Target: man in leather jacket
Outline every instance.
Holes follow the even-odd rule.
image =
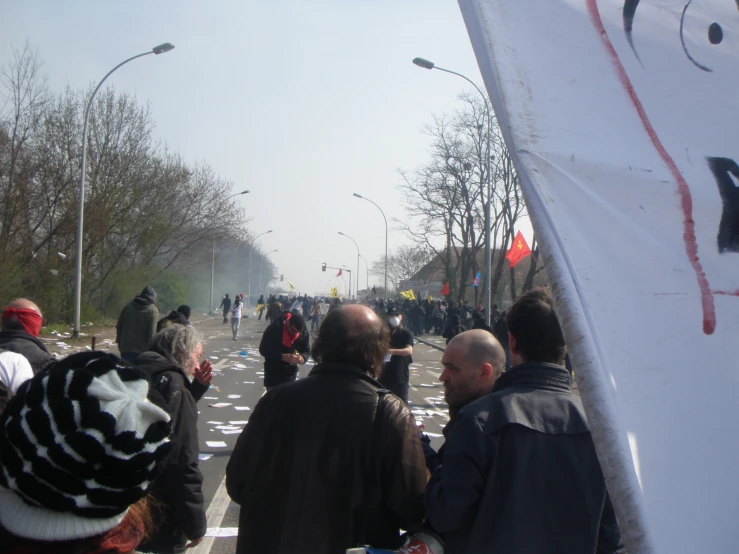
[[[387,324],[365,306],[350,305],[332,310],[325,318],[311,352],[317,364],[308,377],[268,391],[257,404],[247,426],[237,442],[227,468],[226,485],[230,497],[241,506],[237,550],[238,554],[343,554],[347,548],[365,544],[390,549],[401,546],[399,528],[412,531],[420,527],[424,519],[423,492],[428,477],[415,419],[400,399],[386,392],[374,376],[381,370],[388,342]]]

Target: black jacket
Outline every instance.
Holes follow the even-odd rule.
[[[426,503],[431,524],[446,535],[445,551],[449,554],[479,554],[504,552],[508,554],[600,554],[622,552],[619,531],[580,399],[570,390],[571,380],[569,373],[559,365],[530,363],[517,366],[499,378],[494,392],[464,407],[459,413],[446,443],[441,466],[434,471],[426,492]]]
[[[144,352],[133,363],[150,373],[151,386],[162,396],[172,419],[172,449],[161,474],[154,482],[150,493],[162,503],[154,517],[158,525],[156,533],[146,544],[139,547],[140,551],[145,552],[171,548],[184,545],[188,539],[192,540],[205,535],[207,526],[202,488],[203,477],[198,465],[199,444],[197,426],[198,413],[195,399],[191,392],[191,384],[181,369],[155,352]],[[198,390],[198,394],[202,394],[202,385]]]
[[[237,554],[343,554],[347,548],[367,543],[382,548],[400,547],[399,528],[414,530],[420,527],[424,517],[423,496],[427,475],[416,423],[408,408],[392,394],[380,394],[381,384],[353,366],[341,364],[318,364],[308,377],[270,391],[261,398],[237,442],[227,467],[226,484],[230,497],[241,505]]]
[[[494,331],[493,330],[490,326],[486,324],[484,319],[482,318],[473,318],[473,324],[472,328],[475,329],[481,329],[485,330],[494,335],[495,335]]]
[[[39,339],[23,331],[17,331],[9,330],[0,332],[0,349],[6,350],[20,354],[26,357],[30,364],[35,375],[44,370],[52,363],[57,360],[47,349],[43,342]]]
[[[466,329],[461,323],[461,319],[459,315],[453,314],[450,318],[450,322],[442,333],[442,337],[447,339],[446,340],[447,345],[451,339],[460,334],[466,331]]]
[[[285,320],[284,316],[280,316],[269,325],[265,331],[260,342],[259,353],[265,358],[264,367],[264,387],[271,387],[295,380],[297,376],[298,366],[282,362],[282,355],[298,351],[306,360],[310,352],[309,339],[309,333],[307,329],[303,329],[293,345],[289,347],[283,346],[282,337]]]

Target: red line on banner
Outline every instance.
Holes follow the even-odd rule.
[[[735,290],[737,291],[713,291],[713,294],[718,295],[737,296],[739,296],[739,290]]]
[[[696,275],[701,293],[703,313],[703,330],[705,334],[711,334],[715,331],[716,321],[714,298],[706,276],[699,259],[695,231],[695,224],[692,214],[692,198],[689,187],[674,161],[658,137],[615,49],[607,34],[600,15],[596,0],[585,0],[591,20],[596,28],[611,58],[622,84],[638,114],[643,126],[653,145],[671,173],[677,183],[683,214],[683,222],[684,228],[683,237],[686,253]]]

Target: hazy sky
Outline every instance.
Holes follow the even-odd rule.
[[[302,291],[312,294],[331,286],[333,273],[321,273],[321,262],[356,268],[356,246],[337,231],[353,236],[369,263],[384,255],[384,223],[376,207],[351,195],[356,191],[380,204],[389,219],[404,219],[397,168],[412,169],[426,162],[428,140],[420,131],[434,113],[454,111],[466,83],[452,75],[417,68],[410,61],[419,55],[482,82],[457,3],[452,0],[357,1],[341,0],[250,2],[233,0],[209,2],[185,1],[130,2],[2,0],[0,62],[9,59],[11,45],[22,46],[27,39],[43,59],[52,89],[59,92],[68,84],[78,90],[97,82],[118,62],[168,40],[177,47],[170,53],[138,59],[118,70],[109,80],[119,91],[134,92],[141,102],[150,102],[158,136],[191,163],[202,159],[235,183],[234,192],[249,188],[251,194],[238,198],[253,219],[251,227],[255,234],[274,229],[259,241],[264,251],[280,249],[270,257],[282,273]],[[409,241],[390,222],[390,250]],[[363,289],[366,274],[362,263],[359,280]],[[370,284],[381,284],[382,279],[370,276]]]

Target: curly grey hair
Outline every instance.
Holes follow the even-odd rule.
[[[180,368],[187,373],[189,373],[190,357],[202,340],[201,334],[191,326],[185,326],[178,324],[174,324],[164,328],[153,337],[150,350],[159,354]]]

